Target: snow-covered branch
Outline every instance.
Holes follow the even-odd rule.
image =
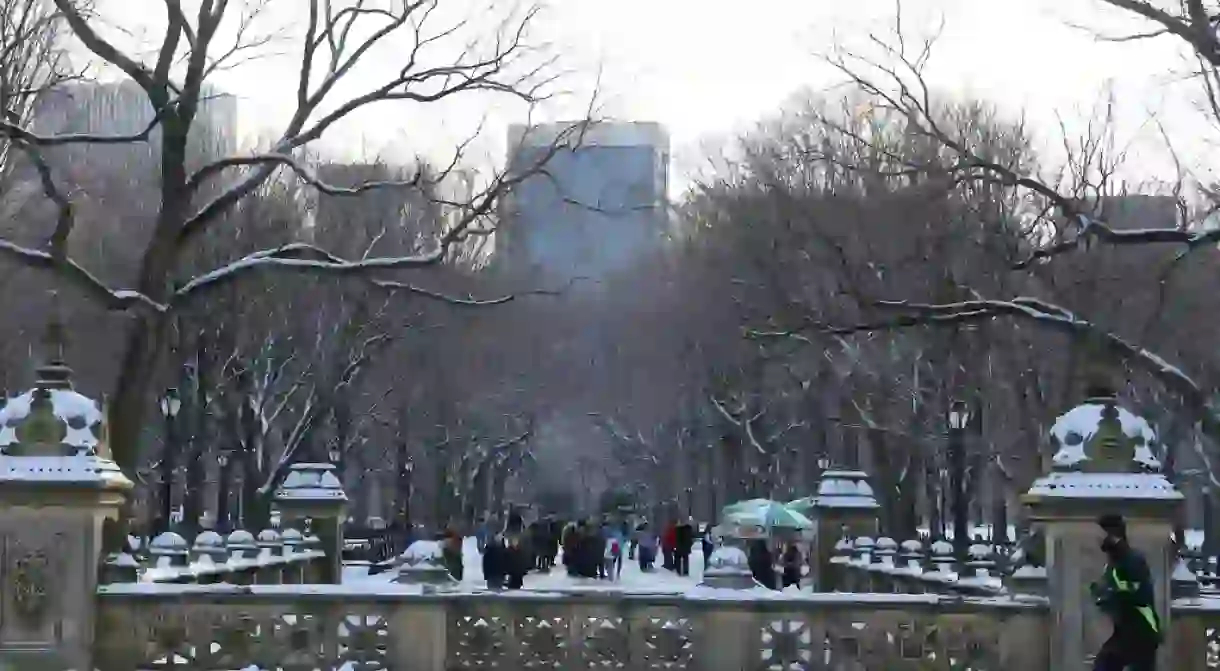
[[[844,326],[821,325],[818,330],[837,335],[846,335],[903,329],[914,326],[949,325],[1014,317],[1073,337],[1093,339],[1111,354],[1143,370],[1182,398],[1201,423],[1206,433],[1214,438],[1220,438],[1220,416],[1212,406],[1210,396],[1187,374],[1158,355],[1118,335],[1099,327],[1064,308],[1035,298],[1019,297],[1008,301],[983,299],[941,304],[918,303],[902,301],[881,301],[875,307],[895,313],[894,317]],[[764,338],[793,338],[807,342],[809,338],[798,331],[778,332],[751,331],[750,336]]]
[[[735,409],[728,408],[725,403],[714,395],[708,395],[709,401],[718,414],[732,425],[741,430],[749,444],[760,454],[768,454],[768,447],[772,442],[768,440],[765,446],[757,437],[755,431],[755,423],[765,415],[766,409],[761,410],[751,416],[746,416],[748,411],[747,405],[744,401]]]
[[[96,276],[70,258],[57,259],[51,252],[25,247],[0,238],[0,253],[31,267],[57,270],[64,279],[106,308],[114,310],[142,309],[163,312],[167,310],[167,306],[152,300],[147,296],[135,290],[118,290],[109,288]]]
[[[869,145],[872,151],[901,166],[886,176],[919,175],[943,189],[970,182],[982,182],[1020,189],[1036,195],[1073,224],[1073,231],[1048,244],[1036,243],[1026,256],[1013,264],[1014,269],[1025,269],[1056,256],[1087,249],[1092,241],[1118,246],[1156,244],[1176,244],[1184,247],[1183,254],[1220,243],[1220,229],[1158,228],[1115,228],[1092,211],[1097,202],[1065,192],[1019,165],[1010,165],[993,159],[973,145],[971,137],[950,132],[938,117],[938,107],[924,76],[936,39],[925,40],[916,50],[909,50],[898,15],[892,36],[869,35],[868,45],[880,51],[880,59],[841,49],[823,59],[869,98],[872,107],[901,115],[907,123],[906,132],[935,142],[952,152],[952,160],[913,161],[832,119],[822,118],[821,122],[852,142]],[[1185,15],[1173,15],[1142,0],[1101,0],[1106,3],[1161,25],[1167,32],[1185,40],[1212,69],[1220,66],[1220,43],[1207,12],[1196,11],[1202,4],[1196,0],[1186,3]],[[870,170],[870,166],[840,166],[851,169]],[[1078,167],[1082,171],[1099,166],[1083,165]],[[1088,160],[1094,156],[1074,157]]]

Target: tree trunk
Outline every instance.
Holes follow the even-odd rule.
[[[147,400],[151,398],[156,365],[169,324],[168,316],[161,314],[136,317],[131,323],[120,367],[119,376],[112,397],[108,427],[112,457],[128,478],[137,482],[136,472],[142,431],[148,410]],[[124,550],[129,522],[127,514],[123,512],[118,519],[109,521],[104,525],[103,546],[106,552],[120,552]]]

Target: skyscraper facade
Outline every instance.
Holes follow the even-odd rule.
[[[658,248],[667,233],[668,215],[667,198],[670,145],[667,133],[660,124],[647,122],[597,123],[581,133],[571,133],[572,122],[529,127],[517,125],[509,129],[509,174],[529,174],[506,201],[496,243],[497,265],[544,280],[561,280],[576,277],[600,278],[614,272],[627,270],[645,254]],[[562,147],[538,167],[557,144]]]
[[[49,135],[79,133],[118,135],[132,135],[140,133],[153,121],[155,114],[144,91],[135,82],[126,81],[114,83],[90,83],[69,85],[47,92],[35,111],[32,126],[36,132]],[[200,104],[191,130],[189,147],[192,162],[203,162],[234,154],[238,148],[238,104],[236,98],[205,84],[200,96]],[[73,145],[68,153],[71,160],[125,164],[146,159],[155,162],[159,148],[159,131],[153,131],[148,142],[113,145]]]

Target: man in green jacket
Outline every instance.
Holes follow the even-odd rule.
[[[1121,515],[1108,514],[1099,517],[1098,524],[1106,534],[1100,546],[1108,559],[1102,579],[1090,586],[1097,604],[1113,621],[1113,634],[1102,646],[1095,659],[1093,671],[1155,671],[1156,653],[1162,638],[1161,625],[1155,609],[1154,586],[1146,558],[1128,544],[1125,523]]]

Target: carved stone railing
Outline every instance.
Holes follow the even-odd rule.
[[[1174,668],[1189,669],[1220,669],[1220,599],[1203,597],[1205,598],[1179,599],[1174,601],[1172,607],[1171,629],[1169,644],[1175,653]]]
[[[588,594],[578,597],[541,593],[423,593],[418,586],[380,584],[377,594],[358,584],[307,587],[127,584],[104,587],[99,594],[95,661],[100,671],[173,668],[202,670],[263,669],[403,669],[411,671],[458,671],[470,669],[685,669],[711,671],[826,669],[837,671],[876,669],[1015,671],[1047,668],[1047,604],[1043,599],[951,598],[938,595],[870,594],[826,594],[784,595],[699,588],[685,595]]]
[[[994,551],[989,545],[972,544],[967,551],[968,560],[959,565],[954,557],[952,544],[942,541],[934,542],[925,554],[922,542],[910,540],[900,544],[886,537],[876,539],[861,537],[854,539],[841,539],[836,545],[830,565],[834,571],[823,583],[832,589],[845,592],[858,592],[961,595],[966,596],[999,596],[1007,592],[997,572]]]
[[[255,535],[243,530],[236,530],[225,536],[213,531],[202,531],[191,544],[176,532],[164,532],[137,549],[137,544],[129,540],[129,552],[111,557],[107,563],[105,581],[112,583],[134,582],[215,584],[230,583],[242,585],[259,584],[309,584],[317,581],[320,567],[326,556],[316,536],[306,535],[294,529],[283,530],[267,529]]]

